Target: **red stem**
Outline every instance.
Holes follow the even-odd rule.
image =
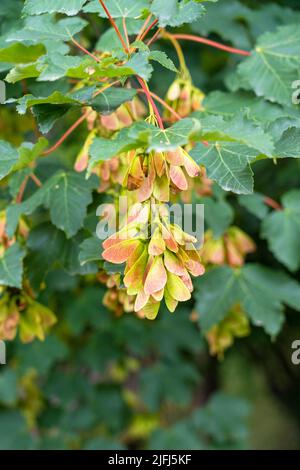
[[[150,91],[149,92],[149,93],[152,97],[166,108],[169,112],[173,114],[176,119],[180,120],[181,118],[181,116],[169,105],[164,100],[154,93]],[[145,90],[142,88],[138,89],[137,88],[137,92],[141,92],[145,94],[146,94]]]
[[[129,51],[130,46],[128,34],[126,23],[126,18],[124,17],[123,16],[122,21],[123,29],[125,37],[127,48]]]
[[[29,175],[27,175],[24,179],[21,185],[18,193],[16,199],[16,203],[18,203],[18,204],[22,202],[22,200],[24,193],[25,190],[29,179]]]
[[[72,37],[71,36],[71,41],[82,51],[86,54],[93,58],[93,59],[99,63],[102,61],[96,56],[90,52],[86,49]]]
[[[142,42],[144,39],[147,35],[150,30],[158,23],[158,19],[155,19],[148,27],[141,36],[140,39]]]
[[[282,210],[283,210],[283,208],[278,202],[271,198],[266,196],[264,199],[264,203],[275,210],[279,211]]]
[[[159,127],[163,130],[164,130],[164,127],[163,122],[157,107],[150,93],[150,92],[144,82],[143,79],[138,76],[136,76],[136,77],[142,88],[147,97],[148,100],[151,105],[156,116]]]
[[[204,44],[235,54],[237,54],[245,56],[250,56],[251,52],[239,49],[233,48],[217,42],[204,38],[192,35],[186,34],[172,34],[173,37],[178,40],[182,39],[183,40],[187,40],[196,42]]]
[[[113,28],[114,28],[119,39],[125,52],[128,53],[129,51],[119,30],[118,27],[115,22],[105,4],[103,0],[99,0],[99,1],[107,16]]]
[[[136,37],[136,41],[140,40],[141,36],[142,35],[150,20],[151,20],[152,14],[149,14],[149,15],[146,19],[139,32]]]

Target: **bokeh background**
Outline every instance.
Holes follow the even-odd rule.
[[[106,289],[92,276],[72,275],[54,265],[45,279],[46,290],[42,291],[39,300],[57,313],[58,322],[44,342],[35,341],[25,345],[16,340],[7,345],[7,365],[0,367],[0,449],[296,449],[300,447],[300,368],[291,364],[291,342],[300,337],[300,315],[290,310],[286,310],[286,321],[280,335],[273,341],[259,328],[252,327],[245,338],[237,339],[221,358],[210,355],[207,342],[193,318],[192,312],[197,308],[194,300],[178,307],[174,315],[162,310],[155,322],[141,320],[132,314],[117,316],[101,304]],[[294,20],[300,22],[300,1],[254,1],[220,0],[216,5],[209,5],[207,16],[192,25],[181,29],[247,49],[252,47],[258,35]],[[183,43],[186,59],[195,84],[206,93],[215,89],[224,90],[239,58],[198,44]],[[256,189],[278,200],[286,190],[299,186],[300,179],[299,162],[295,159],[282,162],[279,170],[268,162],[255,164]],[[239,205],[236,198],[230,196],[229,201],[234,211],[235,223],[254,239],[259,249],[249,258],[271,267],[278,265],[267,248],[266,243],[259,238],[260,221]],[[33,139],[33,122],[30,114],[20,118],[13,108],[1,106],[0,137],[18,145],[26,138]],[[46,159],[39,167],[40,174],[48,174],[59,164],[72,165],[85,134],[83,129],[74,134],[51,159]],[[22,2],[10,0],[1,2],[0,20],[2,35],[21,12]],[[150,86],[159,95],[163,97],[174,76],[158,65]],[[104,21],[99,18],[93,21],[82,39],[91,49],[106,26]],[[74,120],[71,112],[61,127],[52,131],[53,143]],[[22,94],[20,84],[7,86],[8,98]],[[157,44],[176,61],[176,56],[168,43],[162,42]],[[90,208],[87,224],[96,224],[95,207]],[[0,208],[6,205],[6,194],[0,192]],[[27,85],[31,92],[44,84],[35,85],[29,81]],[[1,76],[6,76],[5,64],[1,64]],[[54,82],[53,88],[65,85]]]

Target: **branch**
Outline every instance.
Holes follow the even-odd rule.
[[[185,40],[192,41],[208,45],[212,47],[216,48],[235,54],[246,56],[250,56],[251,52],[244,50],[233,48],[225,45],[218,42],[214,41],[201,37],[193,35],[185,34],[174,34],[170,35],[169,33],[162,36],[168,38],[168,36],[171,36],[176,39],[181,40],[179,39]]]

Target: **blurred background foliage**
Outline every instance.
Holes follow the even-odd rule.
[[[144,321],[130,314],[117,317],[101,304],[106,290],[92,276],[72,276],[59,266],[51,266],[45,281],[46,288],[38,299],[57,313],[58,322],[44,342],[37,341],[24,345],[17,340],[7,345],[8,364],[0,367],[0,449],[253,449],[297,449],[300,443],[300,367],[290,365],[291,342],[300,336],[300,316],[290,309],[286,311],[287,321],[274,342],[259,328],[253,327],[246,338],[237,339],[221,359],[210,355],[208,345],[193,318],[194,302],[179,306],[174,316],[163,310],[154,322]],[[298,0],[258,1],[219,0],[216,4],[209,5],[207,15],[196,22],[179,30],[200,34],[243,48],[251,48],[260,33],[276,30],[276,26],[300,20],[300,6]],[[206,93],[212,90],[226,90],[226,83],[240,58],[197,44],[183,43],[187,63],[196,85]],[[300,186],[299,159],[280,161],[280,171],[268,162],[255,164],[256,190],[278,200],[285,191]],[[254,239],[259,249],[248,258],[276,269],[279,264],[270,253],[265,242],[259,236],[261,222],[240,204],[236,196],[229,196],[228,200],[234,210],[234,222]],[[34,124],[30,114],[21,117],[12,109],[1,107],[0,136],[18,146],[24,139],[32,140]],[[50,158],[39,164],[38,174],[51,173],[59,165],[71,167],[85,134],[84,130],[77,132]],[[97,17],[84,32],[81,42],[92,49],[107,24]],[[19,14],[22,1],[6,1],[0,14],[2,33]],[[162,97],[173,78],[172,73],[158,67],[150,85]],[[60,127],[53,130],[51,136],[54,142],[74,120],[71,112]],[[65,87],[65,82],[38,84],[28,81],[27,87],[31,92],[38,87]],[[21,85],[8,85],[8,97],[22,95]],[[95,207],[90,207],[86,224],[95,222]],[[175,54],[168,43],[159,43],[176,62]],[[0,206],[6,206],[5,193],[0,200]]]

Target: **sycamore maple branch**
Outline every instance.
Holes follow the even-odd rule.
[[[42,156],[46,156],[48,155],[57,149],[69,136],[93,111],[93,109],[88,109],[80,118],[75,121],[72,125],[62,136],[52,147],[42,153]],[[120,82],[119,81],[119,80],[114,82],[103,87],[99,90],[94,93],[93,98],[94,98],[109,88],[110,88]]]
[[[175,118],[179,120],[183,118],[165,101],[153,92],[152,93],[149,89],[149,94],[165,108],[172,114],[173,114]],[[142,88],[140,88],[136,90],[137,92],[146,94],[145,90]]]
[[[141,36],[140,39],[142,42],[144,39],[147,35],[150,30],[158,23],[158,19],[155,19],[148,27]]]
[[[149,14],[149,15],[146,19],[139,32],[136,37],[136,41],[139,41],[141,37],[149,23],[152,17],[152,14]]]

